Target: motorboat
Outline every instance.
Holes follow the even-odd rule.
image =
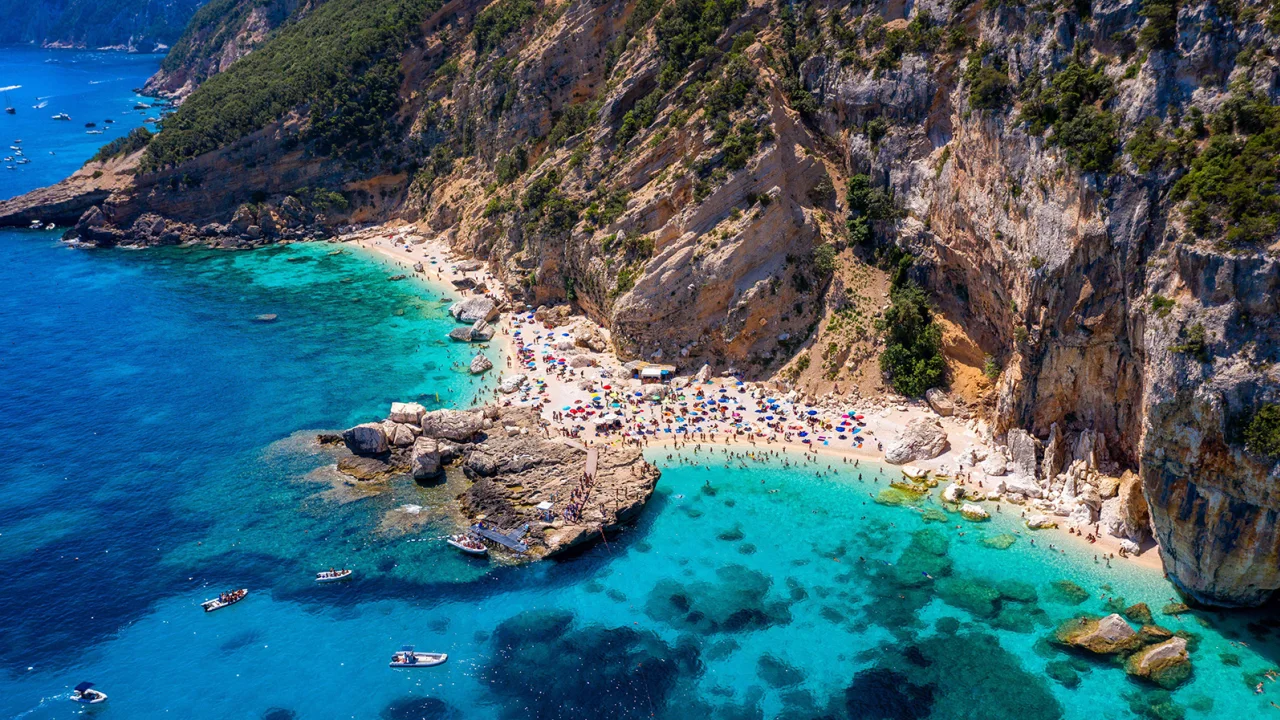
[[[72,701],[84,704],[99,704],[104,702],[108,699],[106,694],[98,690],[93,689],[95,683],[87,682],[80,682],[74,689],[70,697]]]
[[[394,654],[389,664],[391,668],[417,668],[439,666],[447,661],[447,654],[443,653],[416,652],[414,646],[405,644],[400,651]]]
[[[152,106],[149,104],[139,102],[134,105],[133,110],[143,110],[150,109]]]
[[[201,604],[205,612],[212,612],[229,606],[237,603],[244,599],[248,594],[248,590],[242,588],[221,593],[218,598],[207,600]]]
[[[450,536],[448,540],[448,544],[467,554],[480,556],[487,555],[489,549],[478,538],[470,534],[456,534]]]
[[[104,134],[104,131],[100,130],[88,130],[87,129],[86,134],[92,134],[97,135]]]
[[[317,583],[329,583],[342,581],[351,577],[353,571],[350,569],[338,569],[318,572],[315,579]]]
[[[84,124],[85,128],[91,128],[96,127],[96,122],[91,121]]]
[[[53,120],[64,121],[70,121],[71,119],[67,113],[63,112],[64,113],[59,113],[51,117]]]

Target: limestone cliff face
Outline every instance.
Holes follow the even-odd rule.
[[[922,2],[868,6],[834,2],[776,4],[765,0],[562,2],[457,0],[434,5],[400,57],[398,102],[391,111],[399,141],[337,153],[307,140],[313,107],[304,103],[213,152],[137,178],[85,216],[78,233],[99,243],[201,240],[238,246],[321,232],[337,223],[404,219],[491,263],[515,296],[534,304],[567,299],[609,327],[620,354],[769,376],[812,346],[826,378],[848,379],[853,353],[829,333],[837,324],[870,331],[883,298],[858,295],[885,282],[870,266],[902,248],[915,257],[908,274],[926,287],[967,353],[1002,367],[989,408],[994,434],[1007,440],[1028,492],[1084,503],[1081,520],[1103,520],[1130,541],[1155,536],[1171,576],[1198,602],[1256,604],[1280,588],[1276,463],[1244,449],[1238,426],[1259,403],[1279,401],[1275,226],[1263,215],[1226,220],[1206,211],[1184,181],[1217,140],[1241,149],[1261,135],[1255,125],[1276,105],[1279,41],[1266,24],[1270,9],[1247,0],[1227,14],[1212,2],[1166,3],[1176,18],[1171,24],[1136,0],[1034,6]],[[875,218],[872,237],[856,237],[843,187],[856,175],[893,207]],[[1233,242],[1233,226],[1250,223],[1262,236]],[[251,12],[236,32],[259,35]],[[1261,180],[1273,192],[1279,177],[1268,169]],[[1248,211],[1268,214],[1265,196]]]

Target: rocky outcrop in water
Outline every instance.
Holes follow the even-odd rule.
[[[547,437],[542,421],[533,410],[491,407],[472,411],[445,410],[426,411],[417,403],[392,403],[392,418],[380,423],[366,423],[350,428],[338,436],[352,454],[338,458],[337,469],[359,483],[378,483],[403,473],[420,482],[435,481],[454,463],[472,482],[458,498],[458,511],[472,521],[483,520],[489,526],[505,532],[528,528],[523,540],[530,548],[527,559],[537,559],[591,544],[635,519],[650,499],[661,473],[636,448],[605,445],[590,450],[573,440]],[[588,457],[594,453],[594,476],[587,483]],[[550,512],[536,509],[543,502],[553,503]],[[322,442],[338,439],[325,435]]]

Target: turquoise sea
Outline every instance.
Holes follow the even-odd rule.
[[[1020,531],[1010,505],[989,524],[972,525],[932,507],[883,506],[871,499],[898,471],[869,465],[733,462],[721,454],[650,455],[664,470],[657,495],[636,527],[572,559],[515,567],[458,556],[441,539],[453,529],[443,510],[464,479],[424,487],[403,479],[381,494],[362,496],[336,489],[313,434],[382,416],[391,400],[416,399],[430,406],[466,406],[481,385],[453,364],[468,359],[467,349],[441,341],[449,327],[441,289],[385,279],[394,270],[365,254],[331,255],[333,244],[290,245],[243,253],[196,250],[71,251],[49,233],[0,230],[0,489],[0,716],[30,718],[457,718],[758,718],[1099,720],[1269,717],[1280,689],[1260,675],[1280,659],[1276,619],[1263,614],[1196,612],[1173,618],[1159,612],[1175,593],[1158,573],[1099,563],[1085,546],[1050,551],[1052,537]],[[1046,641],[1056,623],[1079,614],[1110,612],[1108,599],[1149,603],[1159,624],[1192,638],[1193,679],[1171,694],[1130,680],[1112,663],[1064,654]],[[386,660],[404,642],[450,654],[447,665],[418,671],[390,671]],[[251,589],[243,604],[206,616],[198,603],[231,586]],[[88,710],[67,701],[71,685],[93,680],[111,699]],[[339,586],[315,586],[311,573],[334,565],[353,566],[358,576]],[[69,134],[58,158],[92,152]],[[39,184],[5,177],[1,197]],[[140,85],[155,59],[135,65],[127,86]]]

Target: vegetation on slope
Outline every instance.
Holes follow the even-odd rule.
[[[1256,410],[1245,428],[1244,437],[1246,447],[1252,452],[1264,457],[1273,458],[1280,458],[1280,405],[1268,403],[1261,406]]]
[[[146,127],[139,126],[123,136],[117,137],[104,145],[85,163],[104,162],[114,158],[131,154],[147,146],[150,141],[154,136]]]
[[[188,20],[200,5],[202,0],[67,0],[60,2],[50,2],[26,0],[0,0],[0,44],[43,44],[47,42],[71,43],[91,48],[105,46],[124,45],[132,41],[150,40],[156,42],[171,43],[180,36]]]
[[[925,291],[913,282],[904,282],[894,286],[890,293],[891,303],[880,322],[885,333],[886,346],[879,358],[880,368],[897,392],[910,397],[920,397],[930,388],[943,384],[945,377],[945,363],[942,352],[941,329],[934,320],[932,308]]]
[[[1051,129],[1050,144],[1063,148],[1067,161],[1083,172],[1111,172],[1119,145],[1117,141],[1118,123],[1114,115],[1103,107],[1115,96],[1114,84],[1105,74],[1102,61],[1088,68],[1076,57],[1067,66],[1044,82],[1038,72],[1030,75],[1024,83],[1021,119],[1028,123],[1029,132],[1040,134]]]
[[[441,6],[443,0],[331,0],[300,21],[283,29],[273,40],[205,82],[165,124],[164,129],[149,146],[145,164],[147,170],[171,166],[226,145],[268,125],[300,106],[310,105],[311,131],[303,140],[315,140],[321,153],[358,144],[372,145],[394,134],[388,120],[399,105],[399,57],[427,13]]]

